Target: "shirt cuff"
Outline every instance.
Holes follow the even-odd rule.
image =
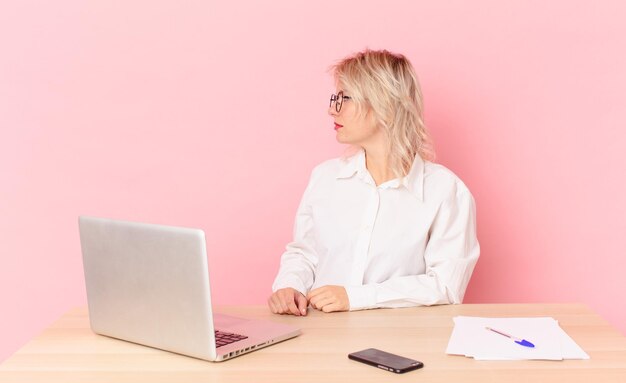
[[[367,284],[369,285],[353,286],[344,286],[349,299],[350,311],[366,309],[373,308],[377,307],[377,303],[376,284]]]

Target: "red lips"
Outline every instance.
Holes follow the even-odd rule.
[[[343,125],[336,123],[335,124],[334,129],[337,130],[338,130],[338,129],[343,127]]]

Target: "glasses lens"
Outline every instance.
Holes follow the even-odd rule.
[[[334,103],[337,99],[337,96],[335,94],[331,94],[330,100],[329,107],[332,107],[333,101]]]
[[[343,92],[341,91],[337,94],[336,99],[336,104],[335,102],[336,111],[339,113],[341,109],[343,101]]]

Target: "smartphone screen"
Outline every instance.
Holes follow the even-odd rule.
[[[351,359],[364,363],[389,371],[397,373],[402,373],[413,370],[418,369],[423,367],[423,363],[418,361],[376,349],[372,348],[352,353],[347,356]]]

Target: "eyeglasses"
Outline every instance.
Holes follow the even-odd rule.
[[[331,95],[330,100],[329,107],[332,107],[334,101],[335,105],[335,108],[337,113],[339,113],[342,107],[344,100],[349,100],[352,98],[348,96],[344,96],[343,91],[341,91],[336,94],[337,95],[333,94]]]

